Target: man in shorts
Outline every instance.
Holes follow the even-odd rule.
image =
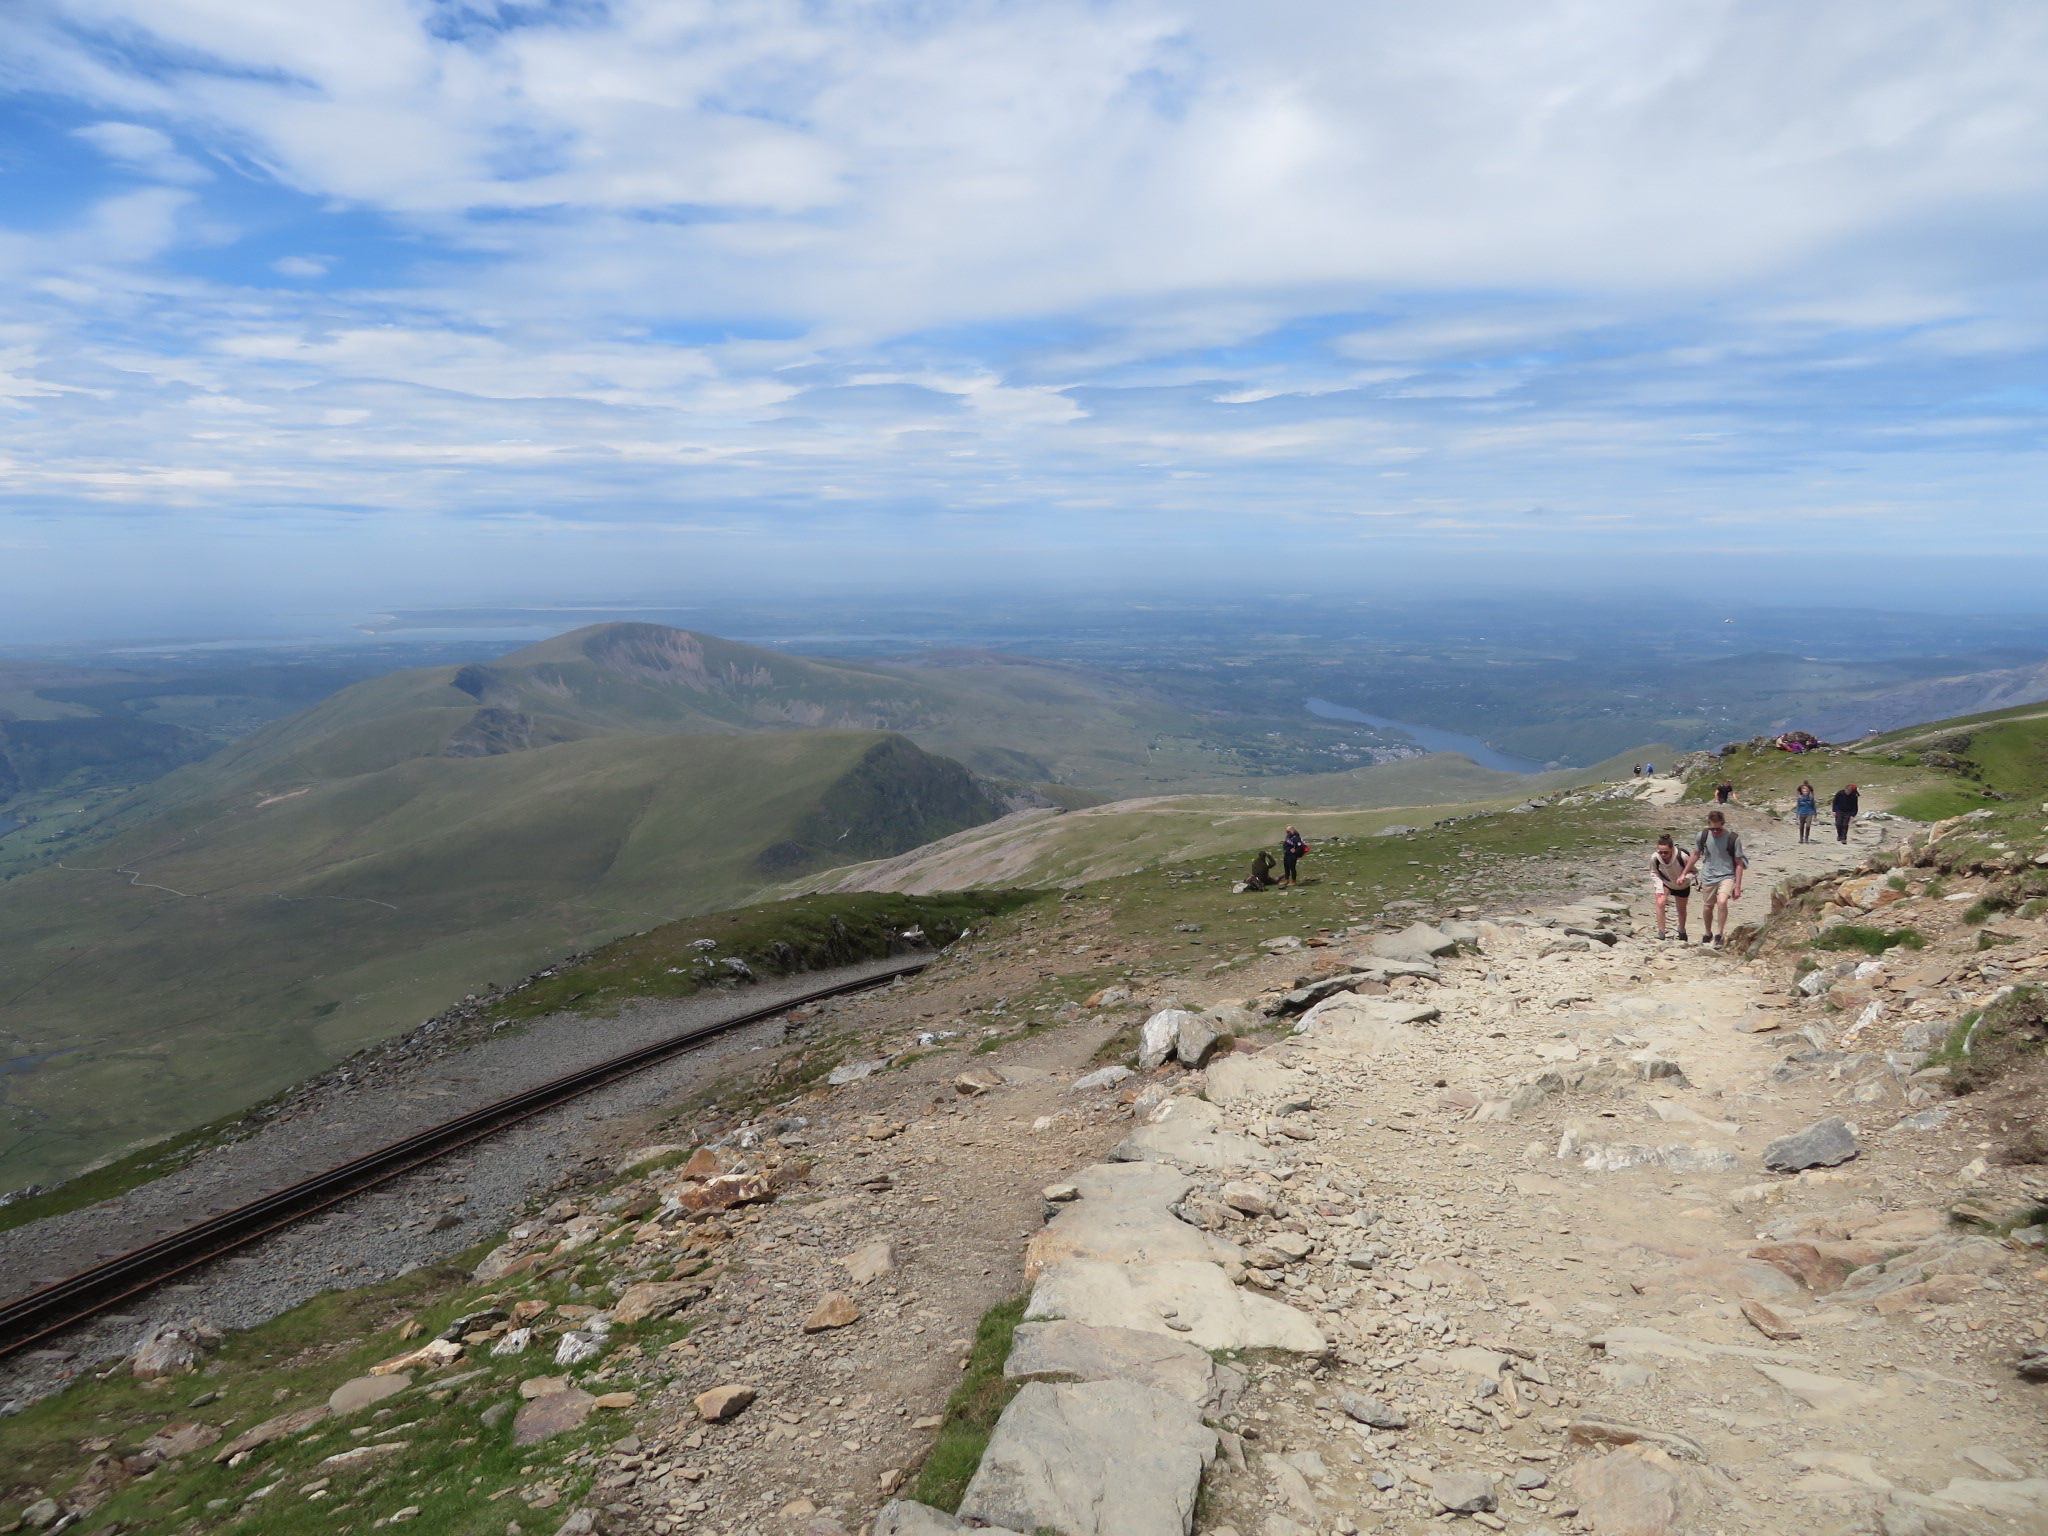
[[[1724,945],[1732,902],[1739,899],[1748,860],[1739,834],[1727,827],[1724,813],[1718,809],[1708,812],[1706,829],[1700,833],[1684,878],[1698,885],[1703,911],[1703,944],[1716,947]]]

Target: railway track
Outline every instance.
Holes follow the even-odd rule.
[[[892,968],[700,1026],[526,1090],[410,1136],[42,1288],[0,1308],[0,1357],[12,1354],[190,1270],[460,1148],[663,1061],[708,1038],[823,999],[878,987],[925,969],[932,959],[921,957]]]

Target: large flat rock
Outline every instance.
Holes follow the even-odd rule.
[[[962,1520],[1029,1532],[1048,1530],[1067,1536],[1189,1536],[1201,1477],[1216,1453],[1217,1437],[1183,1399],[1127,1380],[1065,1384],[1027,1383],[1004,1411],[959,1508]]]
[[[1052,1221],[1031,1239],[1026,1252],[1025,1278],[1029,1283],[1050,1266],[1082,1258],[1128,1263],[1188,1260],[1230,1264],[1243,1262],[1240,1246],[1183,1222],[1171,1213],[1170,1207],[1185,1196],[1194,1181],[1162,1161],[1138,1161],[1093,1166],[1072,1179],[1080,1198],[1063,1205]]]
[[[1280,1161],[1268,1148],[1250,1138],[1221,1128],[1222,1113],[1215,1105],[1190,1097],[1175,1097],[1159,1108],[1152,1122],[1138,1128],[1110,1153],[1119,1162],[1157,1162],[1204,1169],[1263,1167]]]
[[[1324,1335],[1306,1315],[1281,1302],[1236,1286],[1213,1264],[1181,1261],[1147,1265],[1124,1265],[1081,1259],[1046,1270],[1036,1281],[1027,1310],[1027,1320],[1063,1319],[1099,1328],[1126,1328],[1183,1339],[1204,1350],[1270,1348],[1320,1356],[1329,1348]]]
[[[1304,1014],[1294,1027],[1296,1035],[1314,1035],[1332,1033],[1342,1029],[1369,1026],[1403,1027],[1432,1021],[1440,1017],[1440,1010],[1432,1004],[1351,993],[1339,993],[1327,999]]]
[[[1236,1397],[1244,1377],[1231,1367],[1218,1364],[1207,1351],[1177,1336],[1119,1327],[1093,1327],[1071,1320],[1020,1323],[1004,1371],[1009,1378],[1062,1377],[1083,1381],[1122,1380],[1170,1393],[1204,1412],[1218,1411],[1224,1399]]]

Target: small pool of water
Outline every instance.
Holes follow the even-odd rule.
[[[1498,752],[1475,737],[1380,717],[1317,698],[1309,698],[1305,705],[1311,713],[1323,718],[1364,723],[1379,729],[1399,731],[1430,751],[1459,753],[1468,757],[1480,766],[1499,771],[1521,774],[1532,774],[1547,771],[1543,763]]]
[[[27,824],[21,821],[0,816],[0,837],[3,837]]]

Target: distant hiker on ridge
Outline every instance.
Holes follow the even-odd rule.
[[[1832,798],[1831,809],[1836,826],[1838,843],[1848,843],[1851,826],[1860,813],[1860,798],[1858,785],[1851,783],[1836,792]]]
[[[1286,828],[1281,847],[1284,865],[1283,882],[1291,887],[1296,884],[1298,862],[1308,849],[1306,841],[1294,826],[1290,825]]]

